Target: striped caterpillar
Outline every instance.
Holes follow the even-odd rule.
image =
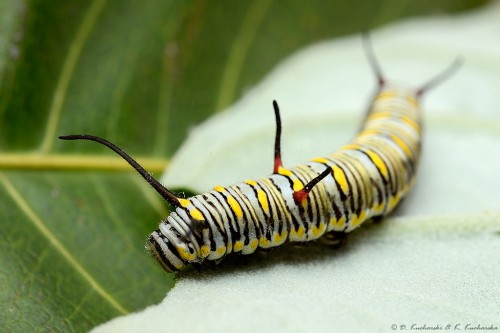
[[[175,208],[159,225],[159,229],[151,233],[146,245],[153,256],[167,272],[177,272],[187,265],[200,263],[205,260],[218,261],[224,256],[232,252],[250,254],[258,249],[278,246],[286,242],[307,242],[325,236],[339,236],[352,231],[371,218],[385,216],[393,210],[413,185],[421,148],[421,118],[419,100],[426,91],[448,77],[458,66],[458,61],[417,89],[404,88],[388,83],[383,76],[368,39],[364,38],[365,53],[378,81],[377,91],[372,100],[361,128],[352,142],[329,156],[316,158],[305,164],[288,169],[282,166],[280,143],[281,123],[278,104],[273,100],[276,122],[275,149],[273,175],[257,180],[249,180],[226,187],[218,186],[208,192],[188,198],[180,198],[161,184],[125,152],[110,142],[98,137],[89,135],[71,135],[58,137],[64,140],[92,140],[104,145],[116,152],[141,174],[165,200]]]

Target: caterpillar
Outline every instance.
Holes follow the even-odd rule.
[[[271,248],[288,242],[304,242],[349,233],[371,218],[387,216],[393,210],[412,187],[421,150],[422,126],[420,99],[423,94],[452,74],[460,63],[459,58],[442,72],[417,89],[406,88],[387,82],[383,75],[368,38],[364,37],[365,53],[377,80],[377,88],[360,129],[352,141],[332,154],[314,159],[307,163],[291,168],[283,167],[281,156],[281,123],[280,112],[277,102],[273,101],[276,124],[273,173],[269,177],[256,180],[249,180],[228,186],[217,186],[205,193],[186,198],[180,198],[150,175],[147,171],[119,147],[100,137],[85,134],[60,136],[64,140],[91,140],[106,146],[119,155],[135,169],[174,209],[148,237],[146,247],[166,272],[176,272],[191,264],[199,264],[206,260],[217,262],[230,253],[251,254],[259,248]]]

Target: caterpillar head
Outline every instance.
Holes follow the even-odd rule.
[[[159,229],[151,233],[147,240],[146,247],[150,253],[166,272],[172,273],[180,270],[188,263],[184,260],[183,260],[176,248],[170,240],[167,237],[163,235]]]
[[[168,272],[176,272],[180,270],[185,266],[192,263],[200,263],[206,256],[202,250],[205,246],[199,247],[202,242],[203,225],[199,221],[195,221],[189,218],[180,207],[173,212],[163,221],[159,224],[159,229],[151,233],[147,240],[146,247],[159,264]]]

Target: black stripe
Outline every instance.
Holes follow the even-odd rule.
[[[287,223],[291,223],[288,226],[288,231],[289,233],[292,229],[293,230],[297,231],[300,226],[299,222],[298,221],[292,211],[294,207],[288,207],[287,204],[286,200],[283,198],[283,194],[280,189],[274,181],[273,179],[270,179],[271,182],[276,189],[277,192],[282,196],[284,205],[283,209],[284,209],[285,213],[285,215],[287,211],[291,218],[289,220],[286,216],[284,220],[286,224]],[[291,188],[292,192],[293,190],[293,185]],[[283,229],[286,225],[282,225]]]
[[[207,229],[209,234],[208,237],[210,241],[210,248],[211,252],[216,251],[217,247],[215,240],[214,234],[212,230],[212,224],[222,236],[226,233],[221,232],[219,225],[218,225],[216,217],[213,215],[211,211],[207,206],[211,206],[212,208],[212,204],[206,194],[201,195],[205,201],[205,208],[210,216],[210,219],[206,219],[206,220],[209,225]]]
[[[280,236],[286,226],[285,224],[288,223],[287,210],[291,215],[291,212],[289,211],[280,188],[274,181],[271,177],[270,180],[276,191],[272,191],[271,189],[268,189],[268,195],[270,207],[273,206],[274,212],[276,213],[277,219],[274,221],[277,225],[277,232]],[[272,241],[272,235],[274,232],[274,223],[272,223],[272,230],[270,227],[270,233],[266,238],[270,241]],[[277,193],[281,196],[279,198]]]
[[[337,189],[340,194],[340,196],[341,202],[343,206],[342,208],[343,212],[346,222],[348,221],[350,214],[350,210],[348,206],[349,202],[347,201],[351,201],[353,200],[349,200],[350,194],[349,197],[344,193],[340,185],[337,180],[333,177],[337,186]],[[344,173],[345,177],[350,193],[352,192],[351,185],[348,178],[349,176],[346,172],[344,168],[339,164],[339,161],[336,161],[335,164]],[[347,222],[346,225],[347,227]]]
[[[335,198],[334,195],[330,196],[330,195],[326,189],[326,187],[325,186],[325,190],[328,196],[329,202],[330,203],[335,216],[336,220],[339,220],[342,216],[340,209],[335,202]],[[325,166],[325,168],[329,168],[333,170],[333,165],[336,163],[329,158],[324,159],[328,160],[331,164],[332,165],[319,162],[314,162],[321,164]],[[334,175],[332,171],[332,178],[337,188],[337,192],[340,193],[341,199],[343,194],[343,193],[337,181],[334,176]],[[327,220],[327,224],[331,223]]]
[[[389,185],[388,184],[388,179],[385,178],[381,171],[375,163],[371,158],[368,153],[361,149],[354,149],[364,154],[370,161],[377,170],[385,186]],[[371,146],[369,149],[369,150],[373,150]],[[384,164],[386,164],[385,161]],[[386,167],[387,169],[387,164]]]
[[[243,244],[248,245],[250,241],[249,226],[251,219],[249,212],[248,212],[244,197],[237,186],[233,186],[236,188],[231,188],[234,192],[233,196],[236,201],[240,206],[240,208],[242,211],[243,232],[244,240]]]
[[[373,179],[371,179],[371,183],[372,185],[375,189],[377,193],[377,196],[376,205],[379,205],[385,202],[386,202],[385,194],[383,193],[381,188],[378,186],[377,182]],[[369,207],[372,207],[372,209],[375,205],[375,203],[371,203],[373,204]]]
[[[315,221],[313,221],[313,222],[317,228],[319,228],[322,220],[324,220],[326,214],[324,202],[327,201],[327,200],[323,198],[322,193],[326,192],[324,183],[319,185],[319,183],[315,185],[311,191],[312,194],[314,199],[316,210],[316,214],[314,214],[314,211],[312,216],[316,215],[315,217]],[[306,165],[312,172],[316,172],[312,167],[311,165]],[[327,170],[330,167],[326,167]]]
[[[165,255],[160,245],[153,239],[149,242],[154,246],[154,251],[156,255],[154,255],[155,259],[157,259],[157,261],[159,261],[162,266],[166,266],[167,269],[173,272],[175,272],[179,270],[172,264],[170,262],[166,256]]]
[[[315,225],[313,226],[319,227],[319,222],[320,209],[318,201],[319,201],[319,194],[316,188],[317,188],[318,184],[311,189],[311,190],[306,197],[307,203],[307,221],[306,219],[307,224],[306,231],[308,231],[310,226]],[[308,167],[312,174],[316,174],[317,172],[311,169],[311,167],[307,165],[299,167],[295,169],[300,176],[300,179],[304,185],[305,184],[309,183],[316,175],[311,176],[311,174],[304,170],[301,170],[301,167]],[[315,210],[318,214],[315,216],[314,212]]]
[[[264,217],[264,220],[268,219],[268,215],[265,211],[258,198],[258,189],[254,186],[247,183],[246,183],[252,190],[256,199],[257,206],[259,207],[261,212]],[[256,224],[255,222],[257,239],[260,239],[261,235],[263,235],[265,227],[264,223],[266,221],[262,221],[256,217]],[[261,188],[257,181],[256,183],[260,190],[260,188]],[[268,200],[267,197],[266,200]]]
[[[221,222],[219,223],[214,223],[214,225],[217,230],[222,237],[224,246],[227,246],[228,238],[227,232],[225,228],[224,217],[227,217],[227,212],[222,206],[222,211],[218,208],[216,204],[220,204],[215,196],[209,191],[206,195],[207,199],[207,203],[213,210],[217,215],[213,215],[212,211],[207,208],[207,209],[213,217],[213,222]]]
[[[302,222],[302,223],[305,228],[307,233],[308,227],[308,223],[306,223],[308,219],[307,220],[306,212],[302,204],[298,203],[296,203],[296,206],[299,213],[299,217]],[[295,170],[290,170],[293,176],[299,180],[303,184],[305,184],[304,180],[299,177],[299,175],[297,175]],[[294,192],[293,184],[292,182],[291,191]],[[306,200],[308,200],[307,196],[306,195]],[[310,206],[308,205],[307,205],[308,207]]]
[[[239,226],[237,222],[236,224],[237,218],[234,212],[229,206],[227,202],[227,198],[223,193],[216,191],[213,192],[214,197],[219,205],[224,209],[226,213],[228,218],[229,230],[232,244],[234,245],[234,242],[238,239],[239,233]],[[228,244],[229,243],[226,243],[226,248]]]
[[[254,228],[255,234],[255,238],[259,238],[261,233],[260,229],[260,225],[258,221],[259,220],[257,216],[256,215],[254,205],[252,205],[252,200],[246,196],[243,192],[243,190],[240,186],[249,186],[251,185],[245,183],[239,186],[236,186],[238,188],[239,192],[238,194],[241,198],[244,204],[246,211],[244,211],[244,214],[248,214],[249,218],[247,218],[248,221],[252,223]],[[248,242],[245,243],[247,246],[252,239],[250,239],[250,234],[248,234]],[[258,199],[256,196],[255,199],[258,204]]]
[[[343,162],[350,171],[355,184],[356,192],[357,196],[356,197],[356,202],[352,201],[353,212],[355,212],[359,217],[363,205],[366,201],[366,190],[368,185],[361,182],[363,178],[361,174],[358,170],[356,166],[359,162],[357,163],[349,161],[347,157]],[[364,192],[365,198],[362,197]],[[354,199],[353,195],[351,198]]]

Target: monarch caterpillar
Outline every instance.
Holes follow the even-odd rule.
[[[403,88],[387,82],[383,76],[368,39],[364,37],[365,53],[378,81],[377,90],[372,100],[360,129],[353,141],[329,156],[316,158],[305,164],[288,169],[282,165],[281,152],[281,122],[278,104],[273,100],[276,124],[273,174],[266,178],[246,181],[229,186],[217,186],[205,193],[187,198],[180,198],[161,184],[125,152],[107,140],[91,135],[70,135],[58,137],[64,140],[91,140],[106,146],[118,154],[142,175],[165,200],[175,208],[148,237],[147,247],[166,272],[177,272],[187,265],[200,263],[205,260],[218,261],[224,256],[232,252],[250,254],[258,249],[278,246],[287,241],[304,242],[317,239],[325,235],[334,236],[350,232],[369,219],[389,214],[407,193],[413,184],[420,154],[422,129],[419,100],[425,92],[448,77],[458,67],[459,61],[453,62],[451,66],[417,89]]]

